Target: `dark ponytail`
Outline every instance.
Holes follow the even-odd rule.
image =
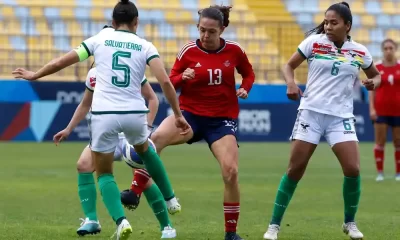
[[[327,9],[325,13],[329,11],[334,11],[341,16],[345,23],[346,25],[349,21],[351,25],[352,23],[352,15],[349,4],[346,2],[340,2],[342,3],[337,3],[332,5]],[[316,27],[307,32],[306,33],[306,37],[307,37],[315,33],[316,34],[321,34],[325,33],[325,29],[324,28],[325,23],[324,21]],[[349,32],[351,30],[351,26],[350,28]]]
[[[220,25],[224,27],[228,27],[230,22],[229,19],[230,11],[232,8],[232,6],[226,6],[214,5],[209,7],[198,11],[200,18],[199,20],[204,17],[216,20],[220,23]]]
[[[138,16],[138,10],[134,3],[128,0],[121,0],[114,8],[112,17],[116,24],[116,25],[127,24],[131,24]]]

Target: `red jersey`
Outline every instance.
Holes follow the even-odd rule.
[[[380,87],[376,89],[374,104],[375,109],[378,116],[400,116],[400,60],[396,65],[388,67],[382,65],[382,63],[378,63],[376,66],[380,72],[382,81]]]
[[[209,51],[203,48],[199,39],[190,42],[184,46],[178,54],[170,75],[170,79],[176,89],[181,89],[181,93],[179,99],[181,109],[200,116],[217,117],[238,118],[239,110],[239,106],[238,99],[236,95],[235,78],[235,68],[243,78],[240,88],[244,88],[249,94],[255,79],[255,75],[251,65],[244,51],[237,42],[221,39],[221,47],[215,51]],[[188,68],[194,69],[195,73],[195,77],[190,80],[182,81],[183,72]]]

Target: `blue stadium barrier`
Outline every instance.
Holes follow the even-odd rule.
[[[0,140],[7,141],[51,141],[54,134],[63,129],[68,123],[82,97],[85,87],[84,83],[72,82],[35,82],[31,83],[23,81],[0,81]],[[277,86],[255,85],[248,100],[239,102],[241,110],[238,121],[238,138],[240,142],[255,141],[288,141],[292,131],[299,102],[288,101],[285,94],[286,90],[285,86]],[[369,109],[366,103],[355,103],[356,128],[360,141],[373,141],[373,127],[369,118]],[[155,123],[156,127],[167,116],[172,112],[158,84],[152,84],[153,88],[160,99],[160,106]],[[69,138],[70,141],[88,141],[89,133],[86,121],[82,121]]]

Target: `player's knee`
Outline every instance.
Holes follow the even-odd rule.
[[[156,147],[158,153],[162,151],[162,149],[166,147],[166,142],[164,137],[160,133],[156,131],[157,132],[152,133],[151,137],[150,138],[154,143]]]
[[[345,176],[348,177],[356,177],[360,175],[360,165],[357,163],[350,163],[352,164],[347,164],[345,168],[343,170]]]
[[[234,164],[230,165],[225,165],[222,170],[224,183],[228,185],[230,185],[237,184],[238,180],[238,166],[237,164]]]
[[[84,158],[80,158],[77,163],[77,170],[79,173],[88,172],[93,172],[94,170],[94,168],[92,162],[91,163],[90,159]]]
[[[307,166],[307,161],[293,161],[291,160],[288,167],[287,172],[288,177],[291,179],[298,181],[301,179],[304,174],[305,170]]]

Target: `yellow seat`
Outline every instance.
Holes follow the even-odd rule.
[[[179,51],[178,46],[176,40],[166,40],[165,43],[164,47],[165,47],[167,51],[173,54],[175,54]]]
[[[114,8],[114,7],[116,3],[117,2],[106,0],[91,0],[92,4],[93,7],[100,8]]]
[[[91,9],[91,19],[96,20],[104,20],[104,14],[103,9],[97,8],[93,8],[95,9]]]
[[[189,22],[193,22],[193,18],[191,13],[187,11],[179,10],[181,11],[168,10],[166,11],[165,12],[165,17],[167,21],[173,22],[180,21]]]
[[[376,25],[376,20],[374,16],[372,15],[365,15],[361,17],[361,22],[364,28],[365,27],[375,27]]]
[[[67,23],[67,27],[69,36],[71,36],[76,37],[82,40],[83,36],[84,36],[83,33],[81,26],[76,20],[68,20]],[[78,46],[81,42],[80,41],[77,45],[73,45],[74,47]]]
[[[365,8],[364,1],[360,0],[356,0],[354,1],[350,4],[351,10],[353,14],[364,14],[366,13]]]
[[[44,14],[43,8],[41,7],[31,7],[29,8],[30,12],[30,15],[34,18],[43,18]]]
[[[199,4],[198,9],[201,9],[206,8],[214,4],[215,3],[211,0],[199,0],[198,2]]]
[[[255,54],[260,53],[261,49],[260,47],[260,43],[255,41],[250,41],[252,42],[249,42],[247,46],[246,51],[247,52],[250,54]]]
[[[325,12],[332,4],[331,0],[320,0],[319,3],[319,8],[320,12]]]
[[[177,38],[187,38],[189,37],[188,30],[187,26],[182,24],[176,24],[175,23],[174,28]]]
[[[0,45],[0,49],[11,49],[11,47],[9,41],[9,37],[6,35],[0,35],[0,40],[1,44]],[[2,55],[1,53],[0,55]]]
[[[385,1],[381,3],[382,5],[382,9],[383,13],[388,14],[395,14],[399,12],[400,11],[396,10],[396,7],[393,1]]]
[[[243,19],[245,23],[256,23],[257,21],[257,20],[255,16],[252,12],[245,12],[244,15],[244,19]]]
[[[12,7],[2,7],[0,8],[1,14],[2,16],[7,18],[11,18],[15,17],[14,10]]]
[[[368,29],[362,27],[363,28],[356,29],[351,31],[353,32],[351,33],[352,37],[355,41],[359,42],[363,41],[365,43],[370,43],[370,35]]]
[[[313,18],[314,22],[314,23],[316,26],[320,24],[324,21],[325,17],[325,14],[323,13],[317,13],[319,14],[315,14]]]
[[[35,22],[37,31],[42,35],[49,35],[50,33],[49,27],[46,21],[47,20],[41,19],[36,21]]]
[[[400,34],[399,30],[395,29],[390,29],[392,30],[388,30],[386,33],[386,37],[392,39],[397,42],[400,42]]]
[[[146,24],[144,28],[145,28],[145,34],[146,38],[158,38],[159,36],[158,32],[159,34],[158,27],[156,25]]]
[[[60,14],[61,18],[66,19],[70,19],[75,16],[72,8],[61,8],[60,10]]]

